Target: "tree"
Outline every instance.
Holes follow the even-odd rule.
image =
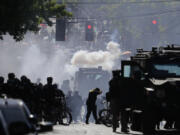
[[[67,7],[63,4],[60,4],[62,5],[56,3],[56,0],[1,0],[0,3],[0,39],[3,39],[3,35],[5,35],[8,33],[17,41],[23,40],[24,34],[28,31],[36,32],[40,29],[39,24],[43,22],[45,22],[50,26],[52,25],[52,21],[49,19],[52,17],[56,17],[60,18],[68,16],[69,17],[73,15],[65,9]]]

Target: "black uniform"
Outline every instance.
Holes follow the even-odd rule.
[[[97,117],[97,108],[96,104],[97,96],[98,95],[102,93],[99,88],[94,88],[96,89],[90,90],[87,101],[86,102],[87,108],[86,123],[87,125],[88,123],[91,112],[93,112],[93,116],[95,120],[96,124],[99,124]]]
[[[15,74],[13,73],[9,73],[8,75],[8,79],[6,85],[6,93],[9,97],[16,98],[17,98],[17,93],[16,93],[18,89],[19,81],[15,76]]]
[[[55,91],[54,87],[52,83],[53,82],[53,78],[52,77],[48,77],[47,79],[47,83],[44,87],[43,89],[44,91],[46,105],[45,110],[46,116],[47,118],[45,119],[52,121],[54,120],[54,115],[52,114],[55,106],[54,107],[55,103],[55,98],[54,100],[55,96]]]
[[[146,83],[145,79],[143,82],[141,79],[141,72],[139,71],[134,71],[132,75],[132,79],[130,84],[131,86],[131,95],[134,95],[130,98],[132,99],[131,110],[132,108],[131,115],[131,129],[137,131],[141,131],[142,129],[142,113],[136,113],[136,110],[140,110],[140,111],[144,109],[145,97],[145,93],[144,84]]]
[[[55,115],[56,118],[54,119],[56,119],[60,122],[58,123],[63,123],[62,118],[64,109],[65,105],[64,107],[65,103],[64,105],[65,101],[65,97],[64,92],[60,89],[58,89],[58,85],[56,84],[53,85],[55,92],[55,107],[52,109],[55,109],[56,114],[55,112],[56,117]]]
[[[113,78],[110,80],[109,85],[110,102],[110,106],[112,111],[113,117],[113,132],[115,132],[117,127],[118,127],[118,119],[120,112],[121,114],[121,131],[124,132],[128,132],[128,125],[127,127],[128,119],[128,115],[125,109],[128,107],[129,103],[127,100],[127,90],[125,85],[123,84],[126,84],[125,80],[120,76],[120,72],[118,69],[117,71],[113,71]]]

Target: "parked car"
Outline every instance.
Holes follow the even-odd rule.
[[[37,122],[35,118],[30,112],[27,106],[26,106],[22,100],[7,98],[0,98],[0,131],[1,129],[3,133],[4,131],[4,135],[22,135],[30,133],[37,134],[36,127]]]
[[[0,131],[1,135],[9,135],[8,128],[7,129],[7,124],[1,111],[0,112]]]

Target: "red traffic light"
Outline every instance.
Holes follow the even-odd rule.
[[[152,22],[154,25],[158,23],[156,22],[158,21],[154,20]]]
[[[85,28],[85,40],[88,41],[93,41],[94,39],[94,23],[90,21],[88,21],[87,23],[86,21]]]
[[[40,26],[43,27],[47,27],[46,24],[41,23]]]
[[[90,29],[93,27],[90,25],[88,25],[87,28]]]

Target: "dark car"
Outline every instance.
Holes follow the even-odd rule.
[[[7,129],[7,124],[1,111],[0,114],[0,131],[1,135],[9,135],[8,128]]]
[[[3,133],[4,131],[4,135],[22,135],[30,133],[36,133],[36,120],[30,112],[29,110],[22,100],[12,99],[4,98],[6,99],[0,98],[0,131],[1,129]]]

